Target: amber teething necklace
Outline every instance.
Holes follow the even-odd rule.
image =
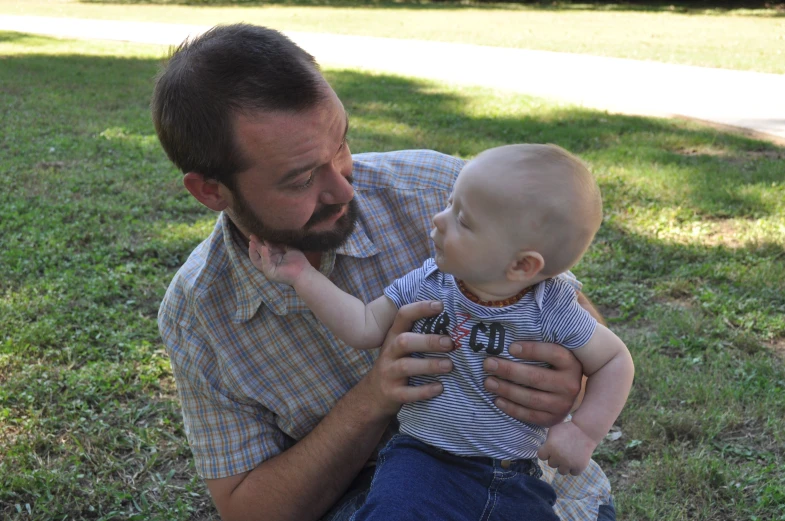
[[[470,291],[461,280],[455,279],[456,282],[459,289],[464,296],[471,301],[481,306],[499,308],[512,305],[518,302],[530,289],[530,287],[525,288],[515,295],[502,300],[498,300],[490,301],[481,299]]]

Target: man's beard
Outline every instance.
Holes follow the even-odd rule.
[[[274,230],[267,227],[253,212],[250,207],[239,192],[235,192],[233,214],[236,224],[244,230],[257,236],[260,240],[283,244],[304,251],[322,252],[337,248],[344,244],[354,230],[358,217],[358,211],[356,199],[351,199],[348,203],[322,206],[311,217],[301,230]],[[346,212],[335,222],[333,230],[320,232],[308,232],[312,227],[342,211],[346,205]]]

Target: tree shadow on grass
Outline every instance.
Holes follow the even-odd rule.
[[[433,148],[454,155],[470,157],[487,148],[515,142],[553,142],[590,159],[595,166],[608,169],[619,167],[634,171],[639,167],[647,171],[647,179],[637,197],[667,205],[689,205],[702,215],[716,218],[754,216],[772,213],[778,207],[753,196],[746,198],[739,197],[749,186],[783,181],[780,163],[785,156],[785,149],[707,127],[672,120],[621,115],[574,107],[555,106],[546,110],[514,104],[516,99],[535,100],[529,97],[511,95],[499,98],[501,104],[519,108],[491,115],[467,111],[466,106],[472,104],[470,97],[457,91],[433,93],[432,83],[386,75],[370,75],[354,71],[328,73],[328,78],[341,96],[353,119],[360,117],[360,149],[372,141],[374,149]],[[373,135],[374,128],[392,128],[396,130]],[[476,89],[474,96],[482,97],[493,90]],[[411,115],[418,115],[416,124],[406,124]]]
[[[55,346],[70,335],[90,346],[102,345],[107,339],[91,339],[88,329],[71,326],[81,313],[88,313],[92,325],[103,324],[120,335],[135,335],[133,313],[117,313],[118,306],[138,313],[143,323],[151,324],[168,276],[183,262],[193,246],[209,231],[213,215],[188,196],[157,142],[150,120],[148,102],[159,60],[72,55],[37,55],[6,57],[0,79],[7,96],[1,125],[0,149],[17,151],[12,160],[4,162],[0,175],[20,189],[0,195],[2,206],[0,269],[2,287],[12,291],[44,287],[68,293],[76,280],[82,289],[67,312],[36,321],[46,345]],[[487,89],[441,89],[431,82],[348,70],[326,71],[352,118],[352,152],[429,148],[468,158],[487,148],[516,142],[552,142],[576,153],[589,162],[600,179],[608,212],[623,212],[630,207],[672,209],[699,220],[756,219],[782,214],[782,200],[765,187],[782,185],[782,148],[704,127],[671,120],[613,115],[598,111],[545,104],[533,97],[495,93]],[[144,276],[122,275],[131,262]],[[157,335],[145,326],[143,337],[153,341]],[[192,223],[199,223],[198,234],[187,231]],[[20,325],[36,312],[21,313]],[[129,291],[142,297],[129,300]]]
[[[416,10],[464,10],[468,9],[495,10],[562,11],[623,12],[655,12],[686,14],[729,14],[766,17],[785,17],[785,4],[778,2],[772,3],[765,0],[751,0],[743,2],[734,2],[727,0],[712,0],[679,5],[665,1],[618,3],[587,1],[583,2],[512,2],[506,3],[402,0],[398,1],[390,0],[79,0],[80,3],[93,4],[138,5],[178,5],[194,7],[261,7],[269,5],[311,7],[372,8]]]
[[[7,31],[0,31],[0,43],[23,43],[27,45],[30,42],[34,41],[38,37],[34,35],[23,33]]]

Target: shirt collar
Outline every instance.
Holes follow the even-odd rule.
[[[233,321],[238,324],[250,320],[257,312],[262,303],[277,315],[282,316],[291,313],[302,313],[309,310],[290,285],[269,281],[251,262],[248,255],[247,242],[239,233],[226,214],[222,213],[219,218],[222,231],[224,244],[232,266],[231,274],[237,306]],[[358,258],[372,257],[380,252],[368,236],[362,223],[359,219],[354,231],[343,245],[335,250],[330,250],[322,255],[320,272],[328,277],[334,268],[337,255]],[[358,201],[361,216],[364,201],[360,194],[356,192],[355,197]]]

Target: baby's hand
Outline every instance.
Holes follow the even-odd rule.
[[[542,460],[547,461],[549,466],[557,469],[560,474],[578,475],[587,467],[597,443],[575,424],[569,421],[557,425],[549,429],[545,444],[538,450],[538,457]]]
[[[252,263],[271,281],[294,285],[296,280],[307,268],[311,267],[305,255],[299,250],[282,245],[259,242],[256,236],[252,235],[249,246],[249,256]]]

